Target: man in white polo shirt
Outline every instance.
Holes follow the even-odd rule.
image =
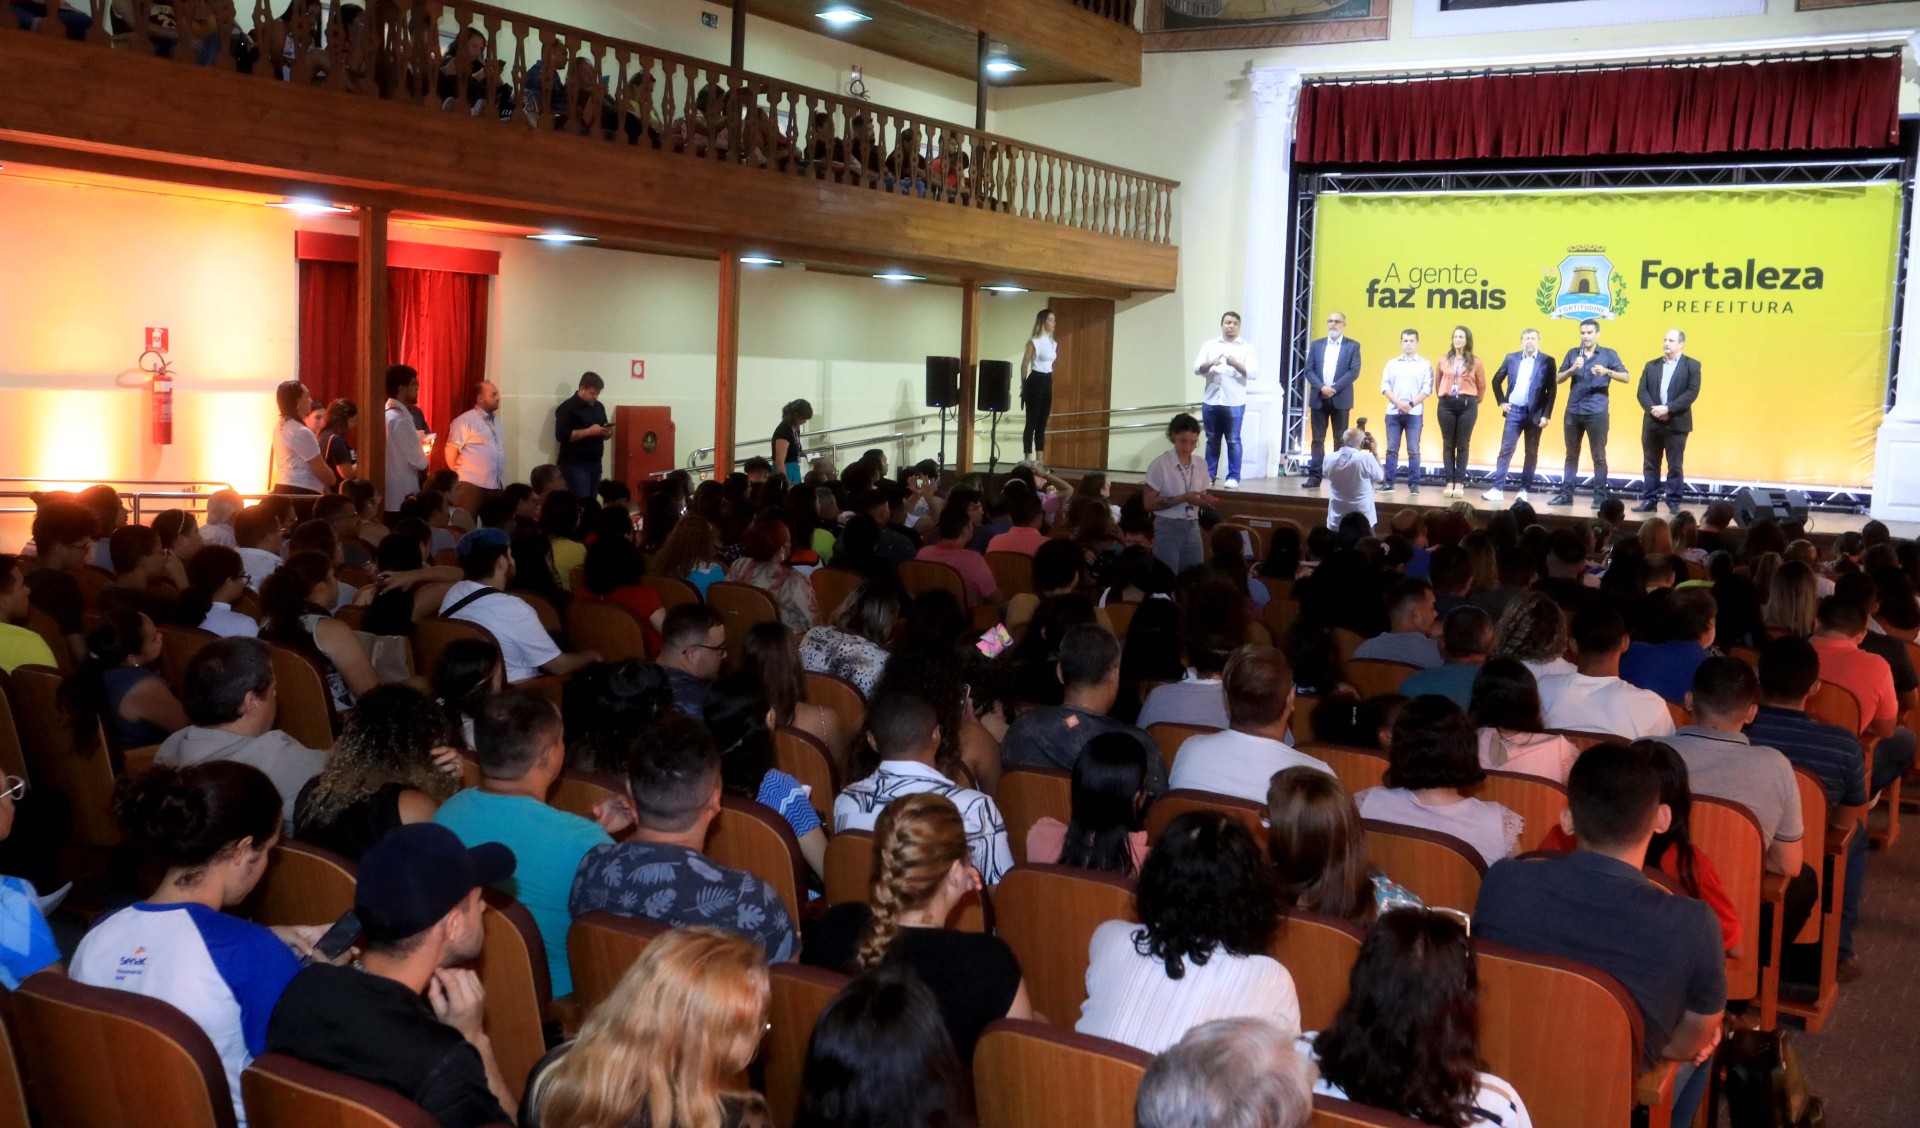
[[[1188,738],[1177,752],[1168,783],[1172,789],[1193,789],[1240,797],[1265,804],[1272,775],[1289,767],[1305,766],[1332,773],[1328,764],[1292,749],[1285,741],[1294,701],[1293,672],[1279,649],[1265,646],[1245,646],[1236,651],[1226,666],[1223,682],[1231,730]]]
[[[1402,354],[1386,362],[1383,372],[1381,392],[1388,400],[1386,415],[1386,440],[1387,450],[1384,493],[1393,493],[1402,433],[1406,436],[1409,449],[1409,494],[1418,494],[1421,474],[1420,447],[1424,400],[1432,394],[1434,379],[1432,363],[1418,355],[1419,333],[1410,327],[1401,333]]]
[[[483,381],[475,389],[473,408],[452,420],[444,447],[450,468],[458,474],[459,482],[451,499],[455,506],[475,515],[487,500],[498,495],[505,485],[506,456],[497,415],[502,400],[496,384]]]
[[[1592,600],[1572,617],[1571,631],[1576,657],[1576,672],[1546,676],[1539,682],[1545,722],[1552,729],[1613,734],[1627,741],[1668,736],[1676,730],[1666,701],[1653,691],[1637,688],[1618,677],[1620,660],[1630,642],[1623,616],[1606,600]]]
[[[442,617],[471,623],[488,629],[500,645],[508,682],[522,682],[541,675],[567,675],[602,658],[593,651],[562,653],[545,630],[532,606],[505,591],[515,572],[508,535],[500,529],[482,528],[464,536],[456,548],[465,579],[451,586],[438,611]]]

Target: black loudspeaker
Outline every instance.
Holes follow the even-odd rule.
[[[956,357],[927,356],[925,364],[925,406],[932,408],[950,408],[959,404],[960,359]]]
[[[1805,520],[1809,505],[1803,492],[1757,487],[1745,487],[1736,492],[1734,500],[1737,521],[1742,528],[1751,527],[1758,519],[1770,517],[1779,522]]]
[[[978,363],[977,384],[977,411],[1005,413],[1011,409],[1011,383],[1013,367],[1010,361],[998,360],[983,360]]]

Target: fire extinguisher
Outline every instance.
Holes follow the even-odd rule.
[[[173,440],[173,379],[168,362],[162,354],[151,350],[141,355],[140,367],[148,373],[153,422],[152,439],[156,445],[170,445]],[[151,366],[148,361],[149,357],[153,358]]]

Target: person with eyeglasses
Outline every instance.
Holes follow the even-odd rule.
[[[681,604],[668,611],[662,623],[662,648],[657,662],[667,673],[675,708],[691,717],[701,717],[711,684],[718,676],[728,651],[724,624],[719,616],[703,603]]]
[[[1325,443],[1329,430],[1337,438],[1347,432],[1353,401],[1352,389],[1361,372],[1361,349],[1359,344],[1345,336],[1346,320],[1345,314],[1334,310],[1327,317],[1327,334],[1309,344],[1304,375],[1304,394],[1309,407],[1311,455],[1303,488],[1314,489],[1321,485]]]
[[[0,984],[10,991],[18,988],[21,981],[36,972],[59,964],[61,956],[50,928],[41,910],[39,892],[32,883],[20,877],[0,876],[0,921],[6,924],[0,931]],[[16,803],[27,795],[28,781],[16,776],[0,776],[0,841],[9,837],[13,829]]]

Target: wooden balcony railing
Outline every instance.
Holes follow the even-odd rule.
[[[1071,0],[1075,5],[1102,17],[1124,24],[1130,27],[1134,25],[1135,0]]]
[[[35,31],[268,80],[346,92],[484,120],[503,136],[539,130],[826,182],[857,190],[897,194],[932,206],[977,208],[1157,245],[1170,243],[1173,182],[943,122],[484,4],[452,0],[372,0],[367,8],[334,0],[259,0],[243,23],[232,0],[84,0],[92,9],[91,27],[45,19]],[[1080,0],[1101,9],[1126,0]]]

